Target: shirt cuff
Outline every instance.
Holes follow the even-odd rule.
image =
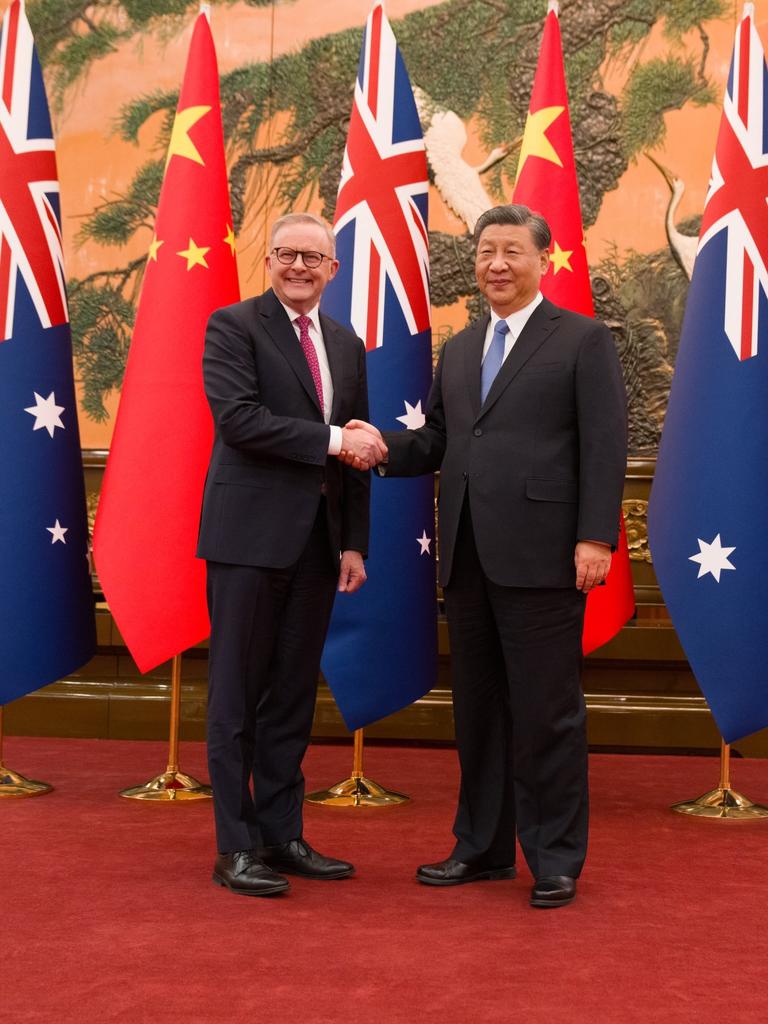
[[[328,454],[332,456],[336,456],[341,452],[342,446],[342,427],[335,425],[329,425],[330,433],[328,449]]]

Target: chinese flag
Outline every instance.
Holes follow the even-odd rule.
[[[588,316],[594,316],[590,280],[585,248],[569,116],[557,3],[550,0],[519,160],[513,200],[543,214],[552,229],[551,267],[542,281],[542,293],[557,305]],[[588,595],[583,636],[583,650],[586,655],[611,639],[634,613],[634,596],[623,515],[619,541],[605,586],[597,588]]]
[[[143,673],[207,637],[209,629],[205,595],[205,563],[194,558],[201,500],[213,434],[212,418],[204,395],[201,366],[206,322],[212,310],[238,300],[239,292],[223,140],[216,55],[207,18],[201,13],[196,22],[168,151],[153,239],[150,246],[118,412],[94,530],[94,553],[100,580],[114,618],[137,665]]]

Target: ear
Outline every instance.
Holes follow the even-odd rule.
[[[329,280],[334,278],[340,266],[339,260],[335,259],[329,264]]]
[[[543,277],[546,273],[549,268],[550,264],[550,253],[548,249],[547,249],[540,252],[540,260],[541,276]]]

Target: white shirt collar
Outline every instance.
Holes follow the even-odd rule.
[[[319,304],[306,314],[311,320],[312,326],[317,334],[322,337],[322,332],[320,327],[319,314]],[[296,319],[302,314],[288,306],[278,299],[286,312],[292,324],[295,324]]]
[[[509,326],[510,332],[514,339],[518,338],[529,318],[534,311],[543,300],[543,294],[539,291],[531,302],[522,308],[512,313],[505,318],[500,317],[495,311],[491,310],[491,320],[490,325],[492,330],[494,330],[497,322],[504,318]]]

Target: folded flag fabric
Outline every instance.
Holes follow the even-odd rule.
[[[54,141],[42,75],[22,0],[15,0],[4,14],[0,36],[0,705],[54,681],[85,664],[95,650],[94,607],[88,557],[88,529],[63,262],[59,194]]]
[[[427,219],[427,163],[419,119],[406,68],[381,4],[375,4],[366,25],[334,221],[340,270],[323,295],[323,311],[353,329],[366,343],[371,418],[382,430],[423,425],[424,409],[432,378]],[[373,474],[370,553],[367,565],[368,581],[358,595],[337,599],[321,666],[349,729],[359,728],[413,702],[434,687],[437,665],[434,477],[383,481]]]
[[[697,251],[649,508],[649,539],[655,570],[671,617],[689,662],[726,743],[768,726],[768,634],[765,609],[768,602],[768,549],[764,522],[768,491],[768,186],[768,74],[763,50],[748,3],[737,31]]]

